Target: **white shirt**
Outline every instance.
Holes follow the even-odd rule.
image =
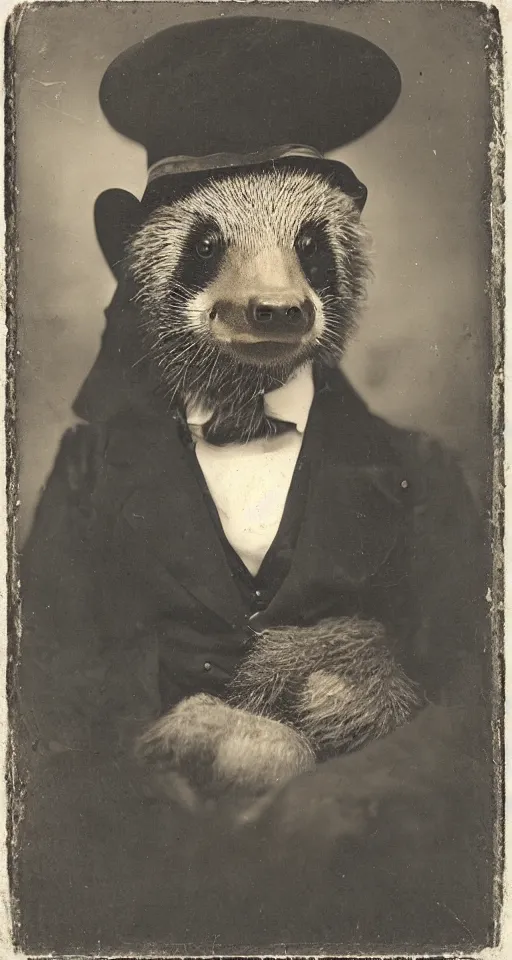
[[[313,374],[310,364],[301,368],[282,386],[264,397],[265,414],[274,418],[296,424],[296,429],[275,437],[252,440],[246,443],[217,446],[208,443],[201,437],[201,426],[210,419],[211,413],[195,408],[187,411],[187,420],[194,438],[196,455],[218,513],[226,537],[251,574],[256,574],[277,533],[300,450],[314,394]]]

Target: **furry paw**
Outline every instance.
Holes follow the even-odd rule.
[[[280,722],[251,714],[241,709],[229,706],[216,698],[205,694],[199,694],[183,701],[169,713],[156,722],[138,741],[137,752],[140,758],[151,767],[161,783],[169,776],[174,781],[176,775],[192,789],[207,797],[233,793],[252,796],[261,794],[303,772],[314,768],[314,755],[307,741],[293,729]]]
[[[239,707],[279,718],[284,706],[297,727],[314,747],[319,757],[326,757],[357,748],[374,739],[384,736],[411,718],[421,706],[421,696],[392,655],[392,646],[381,623],[354,618],[325,619],[311,626],[272,628],[259,635],[250,652],[241,665],[231,685],[230,702]]]

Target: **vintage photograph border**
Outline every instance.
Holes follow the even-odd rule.
[[[506,417],[511,393],[512,376],[504,354],[507,338],[506,301],[512,297],[512,287],[506,267],[506,225],[510,223],[505,197],[512,194],[512,181],[505,164],[511,77],[509,63],[512,46],[512,0],[503,0],[493,5],[464,0],[387,0],[383,2],[468,4],[481,9],[489,25],[488,67],[492,93],[492,135],[489,147],[490,188],[489,210],[492,239],[492,261],[490,281],[493,351],[492,392],[492,434],[494,454],[492,502],[493,554],[492,582],[488,594],[492,626],[492,663],[494,687],[497,693],[493,705],[495,792],[500,809],[495,834],[496,878],[495,946],[480,954],[483,958],[512,955],[512,933],[510,895],[505,852],[510,827],[506,825],[512,814],[505,773],[505,757],[512,721],[512,682],[505,669],[506,651],[510,644],[510,605],[507,595],[507,567],[510,537],[504,523],[512,468],[506,459],[511,429]],[[17,782],[14,738],[9,724],[11,687],[20,639],[20,591],[16,553],[16,522],[18,503],[16,392],[15,378],[17,363],[16,298],[18,237],[16,219],[16,146],[14,52],[15,37],[26,7],[3,0],[0,4],[5,30],[4,121],[4,165],[5,269],[3,292],[5,320],[1,333],[3,361],[0,370],[4,385],[3,397],[5,430],[0,455],[6,481],[0,491],[0,513],[5,534],[6,551],[2,551],[0,589],[3,628],[0,649],[0,663],[7,694],[0,699],[0,749],[5,755],[5,776],[0,787],[0,808],[5,827],[0,872],[0,958],[22,956],[12,945],[18,917],[10,902],[10,880],[16,868],[11,850],[24,801]],[[62,6],[83,0],[37,0],[38,5]],[[238,0],[254,7],[265,7],[265,0]],[[329,0],[333,3],[364,3],[368,0]],[[186,3],[190,0],[160,0],[160,2]],[[279,0],[291,4],[305,0]],[[121,0],[127,4],[145,0]],[[224,0],[201,0],[221,4]],[[104,4],[110,0],[93,0]]]

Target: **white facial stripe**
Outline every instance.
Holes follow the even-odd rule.
[[[275,245],[262,251],[245,253],[236,249],[229,249],[215,279],[209,286],[209,295],[215,300],[228,300],[233,303],[243,305],[255,297],[269,302],[285,302],[291,297],[290,302],[304,300],[309,294],[310,288],[302,271],[295,251],[284,251]]]

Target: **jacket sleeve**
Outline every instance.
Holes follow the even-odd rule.
[[[20,942],[27,952],[93,952],[115,924],[121,936],[145,883],[158,874],[158,862],[166,875],[165,840],[169,833],[165,809],[149,805],[136,765],[102,735],[103,716],[109,701],[108,662],[95,594],[102,575],[98,533],[102,518],[95,513],[95,490],[102,475],[106,437],[103,428],[80,426],[64,436],[52,473],[43,492],[20,566],[22,625],[15,677],[13,754],[18,777],[13,790],[21,806],[21,819],[13,838],[13,883],[18,912]],[[143,882],[140,868],[153,849],[154,869]],[[122,667],[128,678],[130,663]]]
[[[415,508],[412,557],[412,585],[419,607],[420,617],[412,651],[428,697],[432,703],[451,709],[456,728],[464,728],[466,749],[480,757],[490,746],[492,710],[491,606],[489,600],[492,582],[491,527],[471,492],[456,458],[437,442],[418,436],[416,446],[416,460],[423,479],[423,496],[421,504]]]
[[[94,514],[92,497],[96,476],[101,467],[101,435],[93,428],[80,426],[65,433],[53,470],[38,505],[32,529],[22,555],[20,566],[21,603],[21,635],[17,675],[22,742],[31,755],[41,757],[69,750],[83,750],[91,747],[94,718],[99,714],[104,666],[99,655],[98,627],[94,620],[94,577],[97,561],[93,556]]]

